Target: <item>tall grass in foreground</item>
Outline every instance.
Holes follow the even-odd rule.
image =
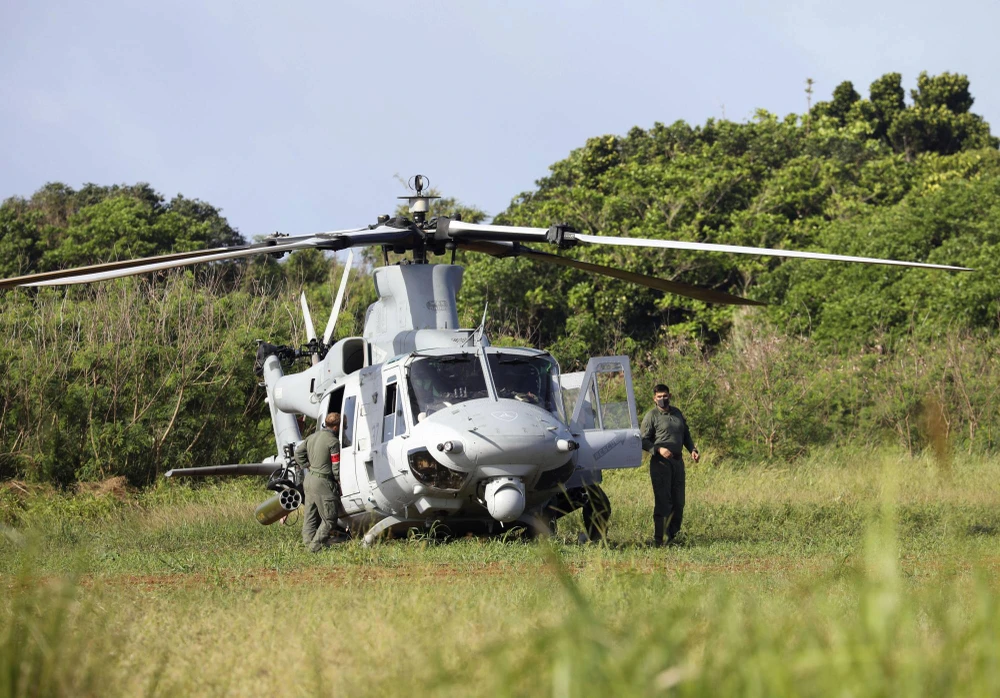
[[[123,640],[110,632],[104,610],[87,599],[72,579],[39,577],[26,567],[4,590],[4,599],[0,606],[0,698],[31,697],[81,697],[122,695],[124,691],[119,660],[126,649]],[[154,671],[143,691],[148,695],[155,693],[157,675]]]
[[[638,616],[618,626],[593,613],[581,599],[560,626],[541,632],[524,646],[501,644],[476,678],[477,695],[636,696],[667,694],[698,696],[995,696],[1000,694],[1000,646],[996,637],[1000,622],[995,593],[979,583],[968,604],[952,589],[943,596],[903,594],[899,577],[870,576],[852,580],[857,606],[844,607],[827,597],[829,580],[789,598],[746,598],[730,586],[716,584],[704,592],[689,591],[668,601],[651,616]],[[453,692],[458,696],[469,689],[464,685]],[[442,686],[449,685],[448,677],[442,675]]]
[[[525,643],[502,641],[494,644],[475,679],[475,694],[497,696],[550,695],[554,697],[679,695],[686,696],[1000,696],[1000,605],[996,588],[981,569],[970,579],[954,579],[944,587],[915,589],[908,585],[899,565],[894,477],[883,488],[881,511],[867,532],[862,566],[833,568],[815,579],[798,581],[788,592],[769,597],[741,591],[739,583],[717,581],[704,588],[688,588],[647,612],[614,618],[602,613],[553,549],[548,549],[548,560],[565,593],[569,609],[562,622],[536,633]],[[470,692],[469,676],[458,686],[451,676],[441,672],[437,688],[458,696]],[[589,591],[596,596],[603,592],[599,586]]]
[[[784,467],[699,466],[690,470],[690,547],[655,551],[639,544],[648,534],[651,499],[645,470],[610,473],[605,485],[616,507],[608,545],[577,545],[572,521],[547,543],[467,539],[441,544],[418,539],[390,541],[367,550],[352,542],[313,556],[304,552],[295,528],[262,528],[249,517],[261,491],[254,481],[231,481],[198,487],[166,485],[106,502],[115,492],[18,492],[6,537],[0,537],[0,698],[11,695],[144,695],[157,691],[174,695],[425,695],[480,696],[781,695],[919,696],[1000,694],[1000,556],[994,543],[1000,530],[1000,460],[960,459],[944,470],[929,458],[913,459],[894,453],[873,454],[865,462],[851,451]],[[80,583],[57,581],[74,570]]]

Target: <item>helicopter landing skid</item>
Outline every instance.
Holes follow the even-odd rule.
[[[393,516],[387,516],[379,521],[366,532],[363,538],[363,546],[367,548],[371,546],[379,536],[395,526],[403,524],[420,525],[424,523],[424,519],[413,519],[401,518]]]

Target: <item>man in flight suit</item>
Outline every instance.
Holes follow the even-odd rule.
[[[296,445],[294,456],[299,467],[308,469],[304,484],[305,512],[303,523],[303,543],[313,552],[317,552],[330,543],[331,533],[337,528],[339,498],[340,444],[338,437],[341,415],[334,412],[326,416],[323,427]]]
[[[701,457],[695,447],[686,421],[680,410],[670,405],[670,390],[665,384],[657,384],[654,389],[654,406],[643,418],[640,430],[643,448],[651,453],[650,472],[654,496],[654,546],[662,547],[665,526],[669,544],[673,543],[681,527],[685,497],[685,470],[681,449],[686,446],[695,462]]]

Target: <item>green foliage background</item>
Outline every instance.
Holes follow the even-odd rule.
[[[584,260],[734,292],[773,304],[760,315],[786,331],[842,348],[871,346],[876,329],[885,329],[892,338],[914,332],[933,338],[943,327],[996,329],[998,313],[997,250],[1000,152],[983,119],[969,112],[972,102],[967,79],[947,73],[934,78],[922,73],[910,107],[904,105],[900,75],[891,73],[872,83],[869,100],[861,99],[849,82],[838,87],[831,102],[820,102],[806,114],[782,118],[761,110],[749,124],[710,120],[700,127],[681,122],[633,129],[625,136],[597,136],[553,166],[534,191],[518,195],[496,222],[544,226],[562,220],[587,233],[797,249],[968,265],[980,270],[973,275],[742,256],[594,246],[568,252]],[[503,305],[511,324],[576,364],[610,337],[627,337],[626,348],[653,342],[665,331],[714,343],[727,336],[736,316],[731,308],[714,306],[575,271],[537,267],[527,260],[469,258],[464,301],[479,308],[488,297]]]
[[[994,401],[1000,387],[996,332],[1000,313],[1000,153],[997,140],[977,114],[965,75],[920,75],[907,103],[900,74],[889,73],[872,83],[865,98],[847,81],[805,114],[781,117],[761,111],[747,123],[711,120],[697,127],[682,122],[589,139],[495,218],[496,222],[546,226],[561,220],[589,233],[786,248],[965,265],[978,271],[964,274],[729,255],[581,246],[565,253],[584,260],[716,288],[768,302],[763,310],[714,306],[563,268],[538,266],[530,261],[459,254],[467,272],[460,300],[464,324],[474,326],[488,301],[494,341],[546,347],[571,371],[599,353],[628,353],[633,359],[640,397],[660,379],[670,382],[701,438],[728,458],[793,457],[830,443],[895,441],[912,451],[930,447],[994,451],[1000,423]],[[168,467],[256,460],[274,449],[265,409],[251,370],[254,339],[299,345],[304,339],[296,298],[304,289],[315,312],[330,306],[338,270],[319,252],[298,252],[282,264],[271,258],[81,288],[4,291],[0,316],[0,476],[69,483],[121,474],[135,483],[150,483]],[[105,187],[49,184],[28,199],[10,198],[0,206],[0,273],[3,277],[111,259],[241,243],[243,239],[210,204],[178,195],[168,202],[147,184]],[[374,298],[370,283],[360,274],[353,281],[337,335],[359,334],[364,309]],[[444,198],[436,212],[481,221],[484,212]]]

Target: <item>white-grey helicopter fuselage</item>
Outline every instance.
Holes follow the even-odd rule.
[[[462,349],[438,348],[397,356],[384,363],[361,368],[332,382],[309,415],[319,422],[328,411],[341,413],[340,481],[343,523],[355,531],[382,524],[380,529],[448,519],[452,527],[499,528],[516,521],[531,523],[545,504],[575,477],[578,486],[600,482],[600,472],[580,462],[580,444],[588,442],[587,433],[601,432],[594,423],[574,433],[568,422],[557,363],[545,352],[532,349],[476,346]],[[618,467],[638,465],[640,457],[633,415],[627,424],[628,438],[597,440],[619,450]],[[327,370],[322,363],[302,373],[277,379],[268,389],[274,394],[283,394],[294,385],[314,382],[309,373],[323,374]],[[287,409],[296,409],[284,399],[275,399]],[[335,353],[326,358],[336,362]]]

